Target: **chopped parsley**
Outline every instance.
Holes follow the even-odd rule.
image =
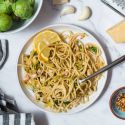
[[[97,47],[92,46],[92,47],[89,48],[92,52],[97,53]]]
[[[58,100],[54,100],[55,105],[57,105],[58,107],[59,103],[58,105]]]
[[[66,105],[67,105],[71,102],[69,101],[64,101],[63,103]]]

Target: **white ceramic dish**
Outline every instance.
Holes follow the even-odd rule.
[[[96,40],[94,36],[93,36],[85,30],[79,27],[71,25],[61,24],[57,24],[59,25],[52,25],[44,28],[40,31],[47,29],[52,29],[58,32],[61,32],[65,30],[70,30],[74,32],[83,32],[87,34],[89,36],[87,37],[82,41],[85,42],[91,42],[96,44],[101,48],[102,52],[102,57],[103,57],[106,64],[107,64],[107,60],[105,54],[105,53],[99,42]],[[106,71],[103,75],[103,76],[99,81],[97,92],[93,93],[92,97],[91,95],[90,97],[90,101],[85,104],[81,104],[77,107],[72,109],[73,110],[70,110],[66,113],[58,113],[61,114],[72,114],[80,111],[85,109],[94,103],[98,98],[102,92],[105,86],[107,78],[107,73]],[[35,102],[35,98],[33,92],[32,92],[24,86],[22,82],[21,81],[23,80],[25,73],[23,68],[22,67],[18,67],[17,69],[18,73],[19,82],[23,91],[25,94],[30,100],[32,102],[38,107],[39,107],[39,109],[43,111],[47,111],[52,112],[52,111],[44,107],[42,102]],[[23,48],[21,52],[19,57],[18,64],[22,63],[21,62],[21,55],[24,53],[29,53],[32,48],[32,39],[37,33],[31,38],[30,38]]]
[[[30,25],[36,18],[40,11],[43,3],[43,0],[35,0],[34,14],[31,18],[27,20],[22,22],[19,22],[15,23],[14,21],[14,24],[9,31],[4,32],[0,32],[0,34],[10,34],[18,32],[24,29]]]

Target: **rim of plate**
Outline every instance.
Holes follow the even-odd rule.
[[[120,119],[125,120],[125,118],[123,118],[117,115],[113,109],[112,100],[114,96],[122,90],[125,89],[125,87],[121,87],[117,89],[112,93],[112,94],[110,98],[109,104],[110,108],[111,111],[113,115]]]
[[[88,108],[98,100],[98,99],[103,92],[106,85],[108,73],[108,71],[105,72],[105,83],[103,87],[100,91],[99,94],[95,97],[97,98],[95,98],[90,102],[89,100],[89,104],[85,107],[81,108],[78,110],[76,110],[72,112],[54,112],[50,110],[47,110],[47,108],[43,108],[35,104],[29,97],[25,91],[22,85],[20,84],[22,84],[19,78],[19,71],[18,71],[19,69],[17,65],[17,75],[20,86],[27,99],[33,104],[34,104],[35,107],[42,111],[47,112],[45,113],[50,113],[60,115],[71,115],[82,111]],[[31,37],[26,40],[28,42],[26,42],[21,50],[20,54],[19,55],[17,64],[18,66],[19,62],[22,52],[24,49],[24,48],[35,35],[42,31],[46,29],[53,29],[57,27],[69,27],[80,30],[84,32],[85,32],[90,36],[96,41],[103,52],[104,56],[104,58],[106,65],[108,64],[106,55],[104,50],[102,46],[99,42],[94,36],[95,35],[93,35],[85,29],[79,26],[78,26],[71,24],[66,24],[62,23],[60,24],[56,24],[47,26],[41,29],[34,33]],[[75,109],[77,108],[76,106]]]
[[[43,4],[43,0],[40,0],[38,9],[37,10],[31,19],[29,19],[29,22],[23,26],[19,28],[14,30],[1,33],[0,32],[1,36],[3,33],[3,35],[8,34],[12,33],[10,34],[16,33],[23,30],[33,23],[36,18],[40,12],[41,9]]]

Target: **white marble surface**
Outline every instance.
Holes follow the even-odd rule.
[[[109,63],[110,61],[115,59],[119,57],[125,53],[125,45],[123,44],[117,44],[111,40],[109,36],[105,33],[106,29],[119,22],[124,19],[122,17],[107,7],[102,3],[98,0],[71,0],[71,4],[75,5],[78,9],[78,13],[75,15],[70,15],[63,17],[59,18],[61,17],[59,16],[60,10],[58,10],[58,11],[51,6],[50,1],[46,0],[44,0],[44,3],[41,11],[39,15],[35,21],[26,29],[19,33],[7,35],[0,35],[0,38],[5,38],[9,40],[9,57],[6,64],[5,65],[1,71],[0,69],[0,87],[3,91],[9,95],[10,95],[16,99],[18,107],[19,107],[20,111],[25,112],[34,112],[37,124],[38,125],[93,125],[125,125],[125,121],[121,120],[117,118],[113,115],[112,114],[109,107],[109,99],[113,91],[118,88],[122,86],[125,86],[125,78],[124,74],[125,70],[125,65],[123,64],[114,69],[109,75],[109,79],[107,84],[107,88],[105,90],[103,94],[96,103],[95,102],[92,106],[85,110],[79,113],[72,115],[60,116],[52,114],[42,112],[37,108],[26,98],[19,85],[17,75],[17,64],[18,56],[27,39],[43,27],[51,24],[60,23],[65,23],[78,25],[86,29],[95,35],[100,42],[104,48],[108,58]],[[79,14],[80,8],[85,5],[90,6],[92,9],[93,13],[92,17],[88,20],[79,22],[77,19]]]

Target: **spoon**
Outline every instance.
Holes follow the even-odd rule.
[[[83,83],[90,79],[108,70],[112,68],[125,61],[125,55],[121,57],[114,61],[108,65],[98,70],[98,71],[87,77],[82,80],[79,80],[80,85],[81,84],[85,84]]]

